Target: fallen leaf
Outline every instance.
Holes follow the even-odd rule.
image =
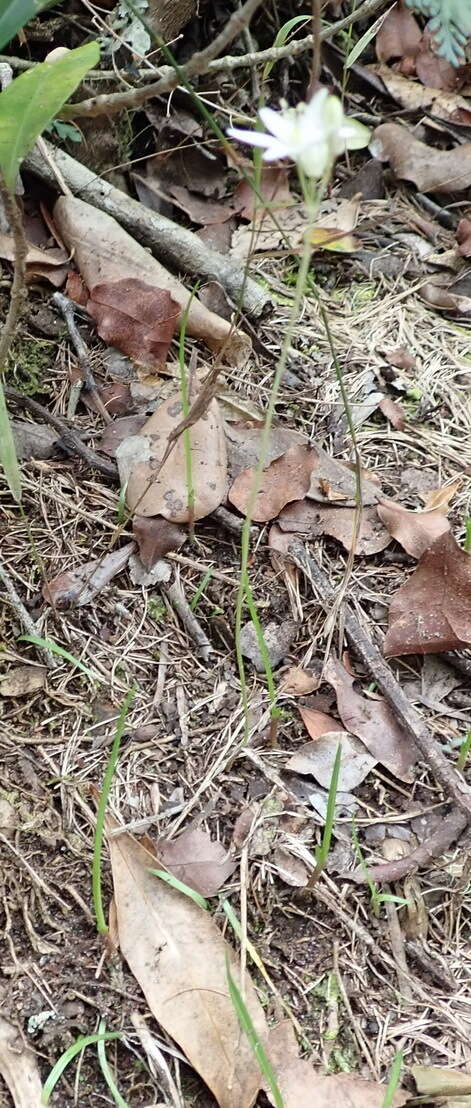
[[[67,277],[69,257],[65,251],[54,247],[46,250],[28,243],[26,259],[26,277],[29,282],[40,276],[44,277],[57,288],[63,285]],[[0,232],[0,258],[12,262],[15,258],[15,253],[13,236],[4,232]]]
[[[15,1108],[41,1108],[42,1102],[42,1084],[35,1054],[25,1044],[23,1036],[17,1028],[0,1016],[0,1073],[11,1094]]]
[[[467,1102],[471,1104],[471,1074],[462,1071],[433,1066],[417,1065],[412,1065],[410,1069],[417,1087],[418,1095],[430,1099],[439,1104],[453,1105],[454,1101],[450,1101],[451,1097],[465,1098],[462,1102],[464,1106]]]
[[[379,408],[384,416],[389,420],[394,429],[402,431],[404,429],[407,417],[404,409],[401,404],[389,397],[384,396],[379,404]]]
[[[455,192],[467,189],[471,183],[471,143],[465,143],[450,150],[440,150],[429,146],[414,137],[406,128],[394,123],[385,123],[376,128],[370,148],[376,157],[389,162],[397,176],[413,182],[421,192]]]
[[[354,469],[345,463],[341,462],[327,454],[323,449],[312,444],[310,448],[311,453],[315,455],[316,463],[312,470],[310,487],[307,494],[308,498],[325,503],[329,503],[334,500],[346,502],[344,506],[356,505],[356,481]],[[371,477],[362,470],[362,501],[363,507],[376,503],[380,495],[378,486]]]
[[[356,250],[360,244],[350,232],[354,230],[357,223],[360,203],[357,197],[339,201],[334,211],[317,219],[309,237],[315,249],[325,249],[337,252],[351,252]]]
[[[288,653],[297,633],[297,626],[293,620],[288,619],[278,624],[274,620],[262,628],[264,640],[271,666],[274,668],[281,663]],[[261,653],[255,628],[252,622],[248,622],[242,628],[240,636],[240,652],[251,661],[257,672],[264,672],[266,667],[264,659]]]
[[[276,846],[273,851],[271,858],[272,863],[280,878],[287,884],[293,887],[299,888],[307,885],[312,868],[310,870],[303,860],[295,855],[286,847],[280,846]]]
[[[178,551],[187,539],[187,533],[181,528],[160,516],[150,517],[135,515],[133,519],[133,533],[138,544],[140,560],[146,570],[151,570],[155,563],[169,553]]]
[[[259,458],[263,433],[263,417],[257,426],[246,423],[232,423],[225,426],[228,460],[228,469],[232,482],[245,468],[256,467]],[[283,455],[291,446],[306,445],[308,440],[304,435],[283,425],[272,427],[268,441],[265,465],[269,466],[272,462]]]
[[[116,457],[117,450],[121,443],[138,433],[146,423],[148,418],[145,414],[138,414],[120,418],[107,425],[97,443],[98,448],[111,457]]]
[[[309,500],[305,499],[287,505],[278,516],[277,524],[282,530],[314,537],[318,535],[329,535],[341,543],[347,551],[351,551],[354,535],[356,509],[330,506],[320,506]],[[390,536],[382,525],[375,508],[363,508],[355,552],[358,555],[369,555],[385,549],[390,543]]]
[[[420,287],[419,292],[420,298],[431,307],[441,310],[462,315],[468,315],[471,311],[471,297],[457,293],[452,291],[452,286],[446,288],[437,284],[430,280]]]
[[[305,705],[299,707],[299,712],[309,734],[311,739],[315,741],[323,735],[327,733],[331,733],[339,730],[339,721],[325,713]]]
[[[161,559],[155,562],[150,570],[146,570],[140,559],[136,554],[132,554],[129,560],[129,569],[131,581],[135,584],[148,588],[157,584],[169,584],[172,574],[172,568],[168,561]]]
[[[136,545],[132,542],[119,549],[111,552],[101,559],[96,559],[84,564],[79,568],[62,573],[49,582],[45,583],[42,589],[42,594],[45,600],[54,607],[62,608],[71,606],[82,607],[91,602],[113,578],[125,568]]]
[[[123,280],[127,281],[136,279],[157,290],[167,290],[180,307],[180,318],[188,308],[187,333],[205,341],[211,349],[220,349],[224,344],[224,358],[237,364],[246,360],[252,345],[245,334],[232,328],[232,324],[206,309],[198,300],[146,250],[131,237],[113,218],[73,196],[64,196],[55,202],[54,217],[69,250],[74,253],[74,258],[84,282],[89,289]]]
[[[122,382],[114,382],[107,385],[96,387],[99,397],[110,416],[124,417],[134,406],[129,384]],[[93,394],[83,387],[79,398],[89,410],[101,413],[101,409]],[[71,382],[78,380],[83,378],[78,366],[68,371]]]
[[[0,695],[8,697],[15,697],[27,695],[35,692],[44,687],[46,678],[46,671],[45,667],[25,665],[24,666],[12,667],[4,677],[0,681]]]
[[[383,64],[367,65],[367,71],[380,79],[390,95],[404,108],[410,111],[424,111],[429,110],[436,118],[465,124],[469,122],[470,108],[469,100],[455,91],[449,91],[437,87],[431,88],[410,79],[410,75],[404,75]],[[369,147],[374,156],[378,156],[375,150]],[[395,126],[386,123],[384,126]]]
[[[167,447],[169,436],[183,420],[183,409],[180,393],[175,393],[157,407],[138,434],[123,442],[117,450],[117,459],[122,485],[126,485],[126,501],[130,510],[144,516],[159,515],[175,523],[189,522],[190,517],[186,443],[188,441],[192,467],[193,517],[196,521],[209,514],[219,506],[226,496],[227,464],[225,439],[222,419],[217,401],[212,398],[204,415],[188,429],[187,438],[183,433],[179,436],[170,455],[154,480],[153,475],[161,460]]]
[[[417,567],[408,580],[393,597],[389,611],[389,626],[384,645],[384,656],[391,657],[414,653],[438,653],[458,649],[471,644],[471,555],[460,548],[451,533],[447,533],[438,537],[422,557]]]
[[[433,36],[425,30],[420,49],[415,59],[415,68],[416,74],[422,84],[428,88],[443,90],[450,92],[456,91],[459,85],[459,76],[457,68],[444,58],[436,53],[433,48]]]
[[[373,758],[401,780],[408,782],[413,780],[412,770],[419,757],[419,753],[409,738],[399,725],[393,711],[385,701],[367,698],[358,693],[354,688],[355,678],[351,676],[340,662],[330,656],[324,668],[324,678],[335,690],[337,698],[337,708],[344,727],[361,741]]]
[[[463,257],[471,257],[471,220],[464,218],[457,225],[456,236],[459,252]]]
[[[251,184],[245,178],[239,182],[232,197],[232,203],[235,211],[239,213],[241,217],[250,221],[258,219],[268,210],[277,213],[282,209],[294,206],[298,202],[291,192],[289,184],[290,174],[287,168],[268,165],[262,165],[258,190],[262,199],[259,199]]]
[[[86,306],[89,296],[89,292],[80,275],[77,271],[73,270],[68,274],[66,286],[66,295],[76,303],[83,307]]]
[[[299,666],[294,666],[289,668],[283,679],[282,683],[280,687],[280,692],[294,696],[303,696],[308,695],[317,689],[319,685],[319,676],[308,672]]]
[[[109,838],[120,947],[131,970],[143,991],[152,1014],[167,1034],[177,1042],[193,1067],[209,1087],[221,1108],[252,1108],[261,1083],[260,1069],[246,1037],[241,1032],[237,1016],[228,992],[226,957],[236,978],[240,968],[232,948],[225,942],[210,915],[190,899],[150,873],[149,867],[156,868],[156,858],[127,833]],[[258,1035],[263,1039],[267,1031],[264,1013],[249,977],[245,977],[245,1002]]]
[[[90,298],[87,303],[87,311],[97,324],[98,333],[104,342],[115,347],[138,364],[157,371],[165,364],[180,313],[180,307],[167,289],[155,288],[138,279],[131,278],[96,285],[90,289]]]
[[[160,868],[166,869],[178,879],[205,897],[214,897],[234,871],[237,864],[220,842],[212,839],[206,832],[198,828],[189,828],[173,840],[166,841],[162,839],[157,841],[156,848]]]
[[[305,744],[285,763],[285,769],[295,773],[313,776],[324,788],[329,789],[331,782],[338,745],[342,750],[341,764],[338,787],[341,792],[348,792],[360,784],[376,764],[377,759],[372,757],[362,742],[355,736],[339,729],[338,723],[336,730],[325,733],[314,741]]]
[[[413,511],[390,499],[385,499],[379,503],[377,507],[378,515],[387,528],[391,536],[398,541],[405,551],[413,557],[418,558],[426,551],[439,536],[450,530],[450,524],[446,517],[446,507],[433,510]]]
[[[185,185],[168,182],[165,187],[165,194],[172,200],[174,204],[187,214],[192,222],[201,226],[205,226],[223,223],[233,217],[236,209],[229,203],[209,199],[193,191]],[[153,184],[152,179],[148,178],[144,183],[151,188]]]
[[[381,162],[376,159],[372,158],[361,166],[350,179],[343,183],[339,190],[338,196],[348,198],[352,198],[361,194],[362,200],[378,200],[383,199],[385,195],[384,170]]]
[[[11,423],[17,456],[19,460],[40,459],[46,459],[52,457],[56,451],[56,445],[60,437],[53,429],[44,424],[38,424],[31,422],[12,420]]]
[[[285,1021],[270,1029],[267,1044],[268,1055],[275,1072],[283,1099],[284,1108],[357,1108],[383,1108],[385,1102],[386,1086],[378,1083],[369,1081],[350,1073],[344,1073],[326,1076],[321,1072],[316,1072],[309,1062],[299,1057],[294,1031],[290,1021]],[[395,1093],[391,1103],[391,1108],[401,1108],[408,1100],[408,1094],[399,1090]],[[266,1085],[265,1091],[271,1104],[275,1104],[270,1090]]]
[[[462,478],[458,478],[450,484],[427,490],[422,496],[424,504],[424,509],[428,511],[441,510],[445,513],[449,505],[451,500],[455,494],[461,488],[462,482]]]
[[[375,40],[376,54],[379,61],[386,62],[392,58],[401,60],[404,56],[414,57],[419,51],[422,40],[422,32],[413,14],[401,3],[395,3],[381,24]]]
[[[257,496],[252,506],[251,514],[253,521],[264,522],[274,519],[288,502],[303,498],[309,489],[312,469],[316,462],[315,455],[311,453],[309,446],[290,446],[287,451],[263,470],[262,478]],[[252,501],[252,493],[256,469],[250,468],[242,471],[229,489],[228,499],[243,515]]]

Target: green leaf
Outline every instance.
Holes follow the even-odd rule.
[[[75,89],[90,68],[96,65],[99,59],[99,48],[97,43],[93,42],[69,52],[55,61],[41,63],[16,78],[0,95],[0,168],[3,172],[7,187],[13,192],[19,167],[23,158]]]
[[[32,19],[42,10],[51,4],[54,0],[3,0],[2,7],[0,14],[0,49],[10,42],[16,33]]]
[[[389,13],[393,9],[389,8],[387,12],[381,14],[378,18],[356,43],[348,54],[344,64],[344,69],[350,69],[361,55],[379,30]]]
[[[3,468],[8,485],[13,496],[17,503],[21,503],[21,475],[18,463],[13,435],[10,423],[2,384],[0,383],[0,463]]]
[[[111,1032],[103,1034],[92,1034],[79,1037],[60,1057],[51,1071],[42,1089],[41,1102],[44,1105],[48,1105],[51,1094],[64,1071],[77,1054],[81,1052],[86,1046],[95,1044],[101,1041],[108,1041],[122,1038],[122,1032]]]
[[[277,48],[284,45],[292,34],[292,31],[301,24],[305,25],[311,21],[312,15],[298,15],[288,20],[279,30],[274,41],[273,46]],[[262,76],[262,82],[266,80],[270,73],[276,61],[271,62],[267,62],[264,68]]]
[[[466,43],[471,34],[471,5],[469,0],[406,0],[407,6],[430,18],[426,28],[433,36],[437,53],[457,68],[465,59],[465,49]]]

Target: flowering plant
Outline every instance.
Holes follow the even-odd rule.
[[[329,173],[336,158],[347,150],[363,148],[369,143],[370,131],[355,119],[345,116],[340,100],[323,88],[316,92],[308,104],[300,103],[295,109],[283,105],[279,112],[264,106],[259,111],[259,116],[267,131],[231,129],[227,132],[230,138],[264,149],[263,160],[269,162],[289,157],[306,177],[321,180]]]

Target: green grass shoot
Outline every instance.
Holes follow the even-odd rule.
[[[21,475],[17,457],[16,449],[5,399],[3,386],[0,380],[0,463],[3,468],[6,480],[11,493],[15,501],[19,504],[22,496]]]
[[[49,638],[44,638],[34,635],[22,635],[18,637],[18,641],[26,641],[43,648],[71,663],[75,667],[85,674],[90,680],[103,682],[103,678],[99,677],[89,668],[72,654]]]
[[[471,518],[465,518],[465,532],[464,549],[466,553],[471,553]]]
[[[372,909],[375,917],[379,917],[381,904],[389,902],[394,903],[400,907],[406,906],[409,902],[407,898],[400,897],[392,894],[379,892],[378,886],[372,879],[367,865],[363,855],[354,824],[352,826],[352,838],[359,863],[363,870],[370,894]]]
[[[100,934],[107,934],[108,930],[103,908],[102,889],[102,860],[105,818],[111,786],[119,755],[120,746],[125,727],[128,712],[136,691],[135,685],[127,694],[123,703],[117,723],[116,731],[104,778],[98,806],[94,842],[92,869],[92,890],[97,929]]]
[[[282,25],[277,34],[273,43],[273,47],[277,48],[284,45],[292,37],[292,33],[296,27],[304,26],[310,22],[313,17],[309,14],[296,16],[288,20]],[[265,66],[262,75],[262,83],[266,81],[277,61],[268,61]]]
[[[254,1025],[248,1009],[231,973],[228,954],[226,956],[226,972],[230,997],[241,1027],[247,1039],[259,1066],[262,1074],[270,1088],[275,1108],[285,1108],[283,1099],[277,1081],[276,1076],[259,1035]]]
[[[112,1072],[107,1059],[105,1045],[105,1041],[106,1025],[104,1020],[101,1020],[98,1029],[99,1035],[103,1037],[97,1041],[97,1053],[99,1062],[103,1077],[114,1100],[118,1108],[129,1108],[129,1106],[120,1093],[118,1089]]]
[[[307,884],[307,888],[311,888],[315,885],[322,873],[325,866],[330,849],[334,822],[335,818],[335,808],[338,789],[341,766],[342,754],[342,747],[340,742],[337,749],[330,783],[327,803],[326,816],[321,844],[315,848],[315,860],[316,864]]]
[[[190,603],[190,607],[191,611],[195,611],[201,597],[202,596],[207,585],[211,579],[213,572],[213,568],[210,566],[203,576],[201,581],[197,588],[195,593]]]
[[[108,1041],[122,1038],[122,1032],[112,1032],[103,1034],[95,1033],[89,1035],[81,1036],[63,1053],[55,1064],[48,1077],[43,1087],[41,1097],[41,1103],[46,1106],[57,1083],[65,1070],[73,1059],[83,1050],[88,1046],[97,1043],[101,1040]]]
[[[393,1108],[395,1092],[397,1091],[402,1070],[404,1057],[403,1052],[399,1051],[396,1055],[393,1063],[389,1080],[384,1099],[383,1098],[382,1108]]]
[[[199,893],[195,890],[181,881],[172,874],[163,870],[150,868],[149,872],[192,900],[201,908],[207,911],[209,907],[208,901]]]
[[[471,748],[471,727],[467,733],[465,738],[461,744],[459,748],[459,753],[458,757],[457,766],[458,770],[462,771],[465,767]]]

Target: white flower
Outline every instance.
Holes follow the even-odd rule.
[[[307,104],[301,103],[295,108],[283,108],[280,112],[266,107],[260,109],[259,114],[267,132],[236,129],[230,129],[227,135],[242,142],[264,148],[263,161],[271,161],[286,158],[293,160],[307,177],[321,179],[329,169],[336,157],[350,149],[360,149],[368,144],[370,133],[366,127],[354,119],[345,116],[340,100],[325,89],[320,89]]]

